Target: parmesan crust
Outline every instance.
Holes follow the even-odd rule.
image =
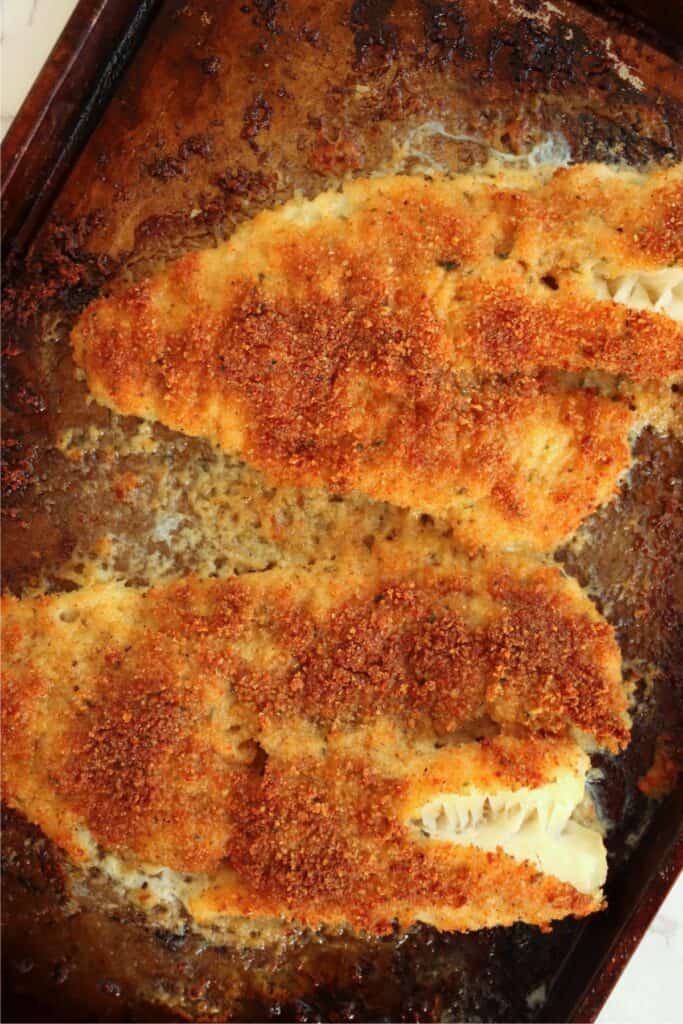
[[[541,813],[551,793],[569,790],[577,804],[588,763],[576,741],[618,749],[628,738],[626,703],[614,634],[576,584],[555,568],[511,556],[416,565],[415,552],[388,544],[366,562],[329,563],[307,571],[278,569],[224,581],[190,578],[146,591],[111,583],[42,599],[4,599],[5,678],[3,683],[4,797],[85,866],[98,845],[137,869],[152,865],[202,877],[188,906],[199,923],[223,916],[285,917],[313,925],[344,922],[372,932],[422,919],[445,927],[473,928],[522,920],[538,923],[599,907],[602,845],[590,846],[591,870],[561,879],[546,871],[549,816],[538,832],[489,848],[468,842],[433,840],[414,825],[418,806],[440,795],[488,797],[517,791]]]
[[[496,547],[517,543],[548,551],[615,492],[619,476],[629,465],[627,437],[635,417],[626,405],[582,384],[582,376],[595,370],[645,386],[655,381],[674,381],[683,371],[683,326],[680,322],[680,265],[683,259],[683,179],[680,166],[644,175],[589,165],[567,169],[482,173],[450,179],[397,176],[353,181],[343,189],[260,213],[215,250],[188,254],[156,277],[95,302],[86,310],[72,334],[74,354],[96,399],[118,410],[152,419],[189,434],[208,438],[286,484],[323,485],[343,494],[356,489],[378,499],[448,518],[462,536]]]

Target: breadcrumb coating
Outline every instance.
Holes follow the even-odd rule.
[[[550,918],[595,910],[600,894],[582,894],[503,853],[452,847],[438,851],[406,830],[405,808],[442,785],[515,788],[542,785],[559,765],[577,760],[576,737],[616,750],[628,740],[626,704],[614,634],[579,588],[558,569],[511,556],[415,567],[415,553],[388,544],[365,562],[331,563],[307,570],[276,570],[224,580],[185,579],[145,591],[113,583],[31,600],[4,599],[4,796],[77,859],[88,860],[81,830],[124,857],[209,876],[208,887],[227,895],[216,879],[227,871],[239,880],[230,888],[230,913],[286,915],[309,923],[344,921],[373,931],[419,919],[456,927]],[[484,896],[490,872],[501,879],[497,894]]]
[[[97,301],[86,310],[72,334],[74,353],[96,398],[119,411],[149,418],[191,435],[207,437],[267,472],[277,483],[324,485],[342,494],[357,489],[375,498],[448,518],[463,536],[496,548],[515,543],[548,551],[615,493],[619,476],[630,465],[627,439],[634,413],[605,394],[579,386],[581,375],[595,370],[641,383],[674,379],[683,372],[683,326],[671,314],[675,299],[656,308],[635,308],[605,295],[605,282],[630,272],[656,272],[682,261],[683,177],[680,166],[644,175],[589,165],[555,171],[511,172],[431,179],[397,176],[353,181],[343,189],[260,213],[215,250],[188,254],[154,278]]]

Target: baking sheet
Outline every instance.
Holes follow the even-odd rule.
[[[169,254],[223,236],[254,209],[280,201],[297,186],[314,193],[332,176],[372,168],[390,152],[398,124],[408,126],[447,115],[456,101],[463,125],[494,117],[500,144],[523,149],[533,142],[534,131],[562,131],[577,158],[642,160],[681,156],[680,73],[668,58],[613,29],[606,49],[604,25],[573,9],[561,17],[533,5],[495,5],[476,18],[468,5],[357,3],[345,7],[331,31],[317,7],[268,3],[236,5],[164,3],[144,43],[142,37],[154,7],[110,2],[82,5],[78,55],[99,54],[95,27],[105,14],[114,19],[120,44],[103,72],[80,84],[63,75],[77,100],[54,134],[43,126],[23,152],[35,155],[39,202],[21,208],[11,226],[17,291],[40,306],[56,302],[72,314],[122,267],[135,277]],[[359,952],[333,945],[307,996],[275,1001],[281,1019],[363,1019],[398,1006],[402,1019],[471,1018],[592,1020],[681,863],[681,844],[675,842],[683,808],[675,796],[659,808],[628,866],[610,881],[610,911],[585,923],[564,922],[548,937],[524,926],[473,936],[439,936],[425,928],[369,954],[376,960],[368,967]],[[10,374],[10,426],[38,439],[35,369],[19,354],[17,375]],[[129,74],[63,187],[59,178],[89,134],[120,70],[142,42]],[[9,581],[33,571],[20,520],[9,520]],[[224,79],[227,59],[220,46],[237,30],[241,63],[236,77]],[[37,140],[72,139],[60,173],[54,171],[54,148],[41,158]],[[158,941],[175,963],[205,956],[200,949],[174,949],[172,937]],[[63,528],[55,541],[44,530],[40,558],[63,558]],[[322,63],[326,69],[325,91],[293,84]],[[481,147],[461,143],[454,158],[464,165],[481,159]],[[49,126],[54,94],[45,89],[37,125]],[[354,133],[373,111],[375,131],[367,133],[359,153]],[[18,333],[30,348],[33,312],[24,310]],[[111,989],[100,1012],[115,1014],[122,998]],[[35,992],[35,981],[13,970],[15,987]],[[70,986],[78,992],[78,971],[60,985],[67,1006]],[[256,998],[245,1009],[257,1020],[265,1005]],[[528,1005],[544,984],[550,990],[545,1003]],[[54,950],[67,927],[56,917]],[[285,113],[289,100],[280,90],[295,96],[296,114]],[[645,99],[628,74],[645,79]],[[339,107],[345,111],[344,133],[337,132]],[[23,249],[33,239],[26,277]],[[349,95],[361,85],[360,101],[354,107]],[[50,216],[33,238],[50,203]],[[10,193],[8,211],[18,210]]]

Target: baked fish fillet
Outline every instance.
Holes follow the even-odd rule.
[[[191,877],[195,914],[275,916],[316,924],[343,921],[371,931],[421,918],[444,927],[473,928],[521,919],[541,923],[569,913],[586,913],[599,906],[605,854],[596,832],[586,835],[572,815],[582,800],[587,761],[580,746],[620,747],[629,739],[625,697],[614,634],[576,584],[555,568],[508,556],[486,561],[452,558],[437,567],[388,544],[365,562],[325,564],[309,570],[277,570],[219,581],[191,577],[144,592],[113,583],[43,598],[4,599],[3,796],[82,864],[102,850],[137,870],[166,870]]]
[[[591,913],[602,906],[601,888],[606,876],[605,848],[594,819],[582,822],[588,757],[570,741],[506,737],[463,743],[449,749],[404,753],[400,735],[390,744],[377,727],[362,738],[350,734],[345,743],[333,738],[322,758],[268,759],[260,778],[252,774],[233,793],[229,865],[210,878],[195,876],[184,891],[184,901],[198,924],[210,925],[222,916],[267,917],[274,914],[313,925],[351,923],[356,929],[388,931],[395,920],[405,927],[419,920],[443,929],[468,930],[523,921],[544,925],[555,918]]]
[[[619,475],[629,466],[628,433],[635,421],[633,412],[586,382],[627,377],[638,385],[675,380],[683,371],[683,174],[680,166],[644,175],[590,165],[555,171],[482,173],[450,179],[401,176],[367,179],[257,215],[215,250],[190,253],[155,277],[90,304],[72,332],[73,352],[95,398],[123,413],[146,417],[191,435],[203,436],[254,464],[282,484],[323,484],[342,494],[355,488],[375,498],[449,519],[462,535],[493,547],[518,544],[548,551],[615,492]]]

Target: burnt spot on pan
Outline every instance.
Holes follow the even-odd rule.
[[[246,14],[253,10],[253,22],[257,27],[262,25],[270,34],[278,34],[281,30],[278,21],[280,14],[286,12],[288,7],[286,0],[250,0],[250,2],[242,5],[241,8],[242,12]]]
[[[17,509],[13,507],[33,483],[37,450],[36,446],[18,438],[4,437],[2,443],[1,477],[2,487],[2,514],[15,518],[19,514]]]
[[[426,58],[436,65],[445,65],[457,58],[472,60],[474,53],[470,40],[468,21],[461,4],[457,2],[431,2],[431,0],[421,0],[420,5],[422,9]]]
[[[513,80],[518,86],[540,88],[554,92],[582,83],[601,90],[616,93],[623,98],[641,97],[633,77],[618,75],[605,43],[596,37],[591,38],[578,25],[556,17],[534,18],[530,10],[529,17],[509,22],[491,31],[486,52],[486,69],[483,78],[493,77],[500,62],[507,66]]]
[[[667,158],[677,158],[677,152],[673,146],[663,144],[643,134],[640,125],[630,126],[592,112],[586,112],[579,115],[572,141],[575,160],[581,162],[627,163],[640,167],[654,161],[659,162]]]
[[[355,0],[351,8],[349,24],[353,34],[356,62],[357,66],[365,70],[387,64],[399,50],[400,38],[397,26],[387,20],[395,5],[395,0]]]
[[[98,294],[103,285],[114,277],[121,265],[120,261],[105,253],[88,251],[88,242],[92,234],[102,229],[107,219],[103,211],[96,209],[84,216],[71,221],[56,217],[46,226],[40,246],[27,255],[8,253],[3,269],[4,275],[2,310],[6,338],[33,337],[40,319],[49,311],[58,308],[63,315],[75,315]]]

